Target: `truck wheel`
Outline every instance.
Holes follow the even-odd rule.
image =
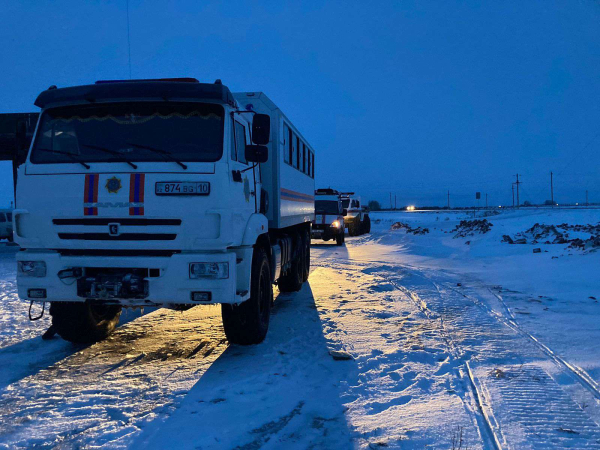
[[[338,233],[336,237],[336,244],[337,246],[341,246],[343,245],[345,240],[344,237],[344,233],[342,232],[340,233]]]
[[[364,233],[370,233],[371,229],[371,223],[369,215],[365,216],[364,225]]]
[[[261,343],[265,338],[268,331],[272,297],[271,273],[268,258],[263,248],[255,248],[252,261],[250,295],[248,300],[238,305],[222,304],[222,317],[225,333],[228,340],[231,344],[248,345]]]
[[[295,292],[300,290],[304,281],[304,275],[305,267],[304,258],[305,249],[302,243],[302,238],[299,236],[294,240],[299,247],[296,256],[292,262],[289,270],[283,275],[279,279],[278,285],[281,292]]]
[[[311,242],[308,233],[304,233],[304,241],[305,245],[304,250],[304,271],[303,282],[307,281],[310,273],[310,264],[311,246]]]
[[[349,223],[348,228],[348,234],[351,238],[352,237],[357,235],[356,231],[355,220],[353,220]]]
[[[114,330],[118,323],[121,312],[121,307],[114,305],[105,305],[86,301],[84,302],[52,302],[50,306],[50,313],[52,317],[52,325],[58,334],[65,340],[76,343],[93,343],[104,339]]]

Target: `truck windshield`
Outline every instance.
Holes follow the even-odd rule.
[[[348,199],[342,199],[342,207],[347,209],[348,208],[350,203],[350,199],[346,198]]]
[[[115,162],[135,161],[139,162],[162,161],[214,162],[221,158],[223,151],[223,137],[224,109],[221,105],[192,103],[161,103],[139,102],[60,107],[46,110],[42,116],[30,159],[32,163]],[[149,148],[160,150],[150,152]]]
[[[332,214],[337,215],[340,213],[339,208],[339,204],[337,201],[327,200],[315,200],[315,214]]]

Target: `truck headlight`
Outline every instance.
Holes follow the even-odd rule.
[[[189,270],[189,277],[192,279],[204,278],[221,279],[225,279],[229,277],[229,264],[226,262],[208,262],[206,263],[190,263]]]
[[[46,265],[45,261],[18,261],[18,273],[23,276],[32,277],[45,277],[47,272]]]
[[[340,227],[340,222],[338,220],[334,220],[336,221],[332,222],[331,227],[338,228]]]

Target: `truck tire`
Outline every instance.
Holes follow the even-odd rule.
[[[308,232],[304,232],[304,269],[303,282],[307,282],[310,272],[310,261],[311,247],[311,243],[310,236]]]
[[[257,247],[253,253],[251,273],[250,298],[246,301],[238,305],[222,304],[222,317],[225,333],[228,340],[231,344],[246,345],[260,344],[265,338],[268,330],[272,300],[271,272],[267,256],[263,248]]]
[[[341,246],[343,245],[345,241],[344,237],[344,233],[342,229],[342,232],[337,234],[336,239],[336,244],[337,246]]]
[[[279,278],[278,285],[280,292],[295,292],[300,290],[304,281],[305,261],[305,248],[302,244],[302,239],[300,235],[297,235],[294,241],[296,246],[298,246],[296,255],[292,262],[289,270]]]
[[[366,215],[363,222],[363,233],[366,234],[370,233],[371,229],[371,224],[370,217],[367,215]]]
[[[355,224],[356,220],[354,219],[350,221],[348,225],[348,235],[351,237],[353,237],[357,235],[356,225]]]
[[[64,339],[71,342],[88,344],[97,342],[106,338],[117,326],[121,312],[121,306],[113,305],[105,305],[86,301],[84,302],[52,302],[50,306],[50,313],[52,317],[52,325],[57,333]]]

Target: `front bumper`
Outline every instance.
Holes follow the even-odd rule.
[[[18,292],[20,298],[29,300],[82,302],[87,299],[77,296],[77,283],[75,279],[61,280],[58,276],[59,271],[71,268],[138,268],[159,269],[158,276],[147,277],[148,286],[148,295],[142,299],[126,299],[110,298],[105,301],[128,306],[183,304],[239,303],[247,299],[249,289],[240,290],[236,279],[240,264],[250,264],[244,257],[239,263],[236,252],[208,253],[188,253],[176,254],[170,257],[126,257],[64,256],[54,252],[23,251],[17,254],[17,261],[45,261],[47,268],[47,275],[39,278],[17,275]],[[189,279],[189,264],[194,262],[227,262],[229,266],[229,277],[225,279]],[[210,302],[192,301],[192,292],[210,292]],[[30,298],[28,293],[29,289],[46,289],[46,299]]]
[[[331,239],[339,234],[344,232],[343,224],[338,227],[333,227],[329,224],[313,224],[311,234],[311,238],[316,239]]]

